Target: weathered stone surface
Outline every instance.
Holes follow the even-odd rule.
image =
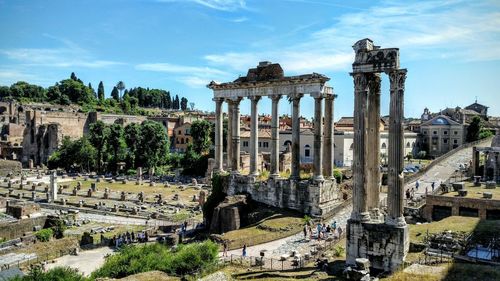
[[[244,210],[247,204],[247,199],[245,195],[236,195],[232,196],[227,196],[224,201],[217,206],[214,210],[210,226],[210,233],[224,233],[233,230],[239,229],[241,226],[241,220],[240,216],[244,216]]]

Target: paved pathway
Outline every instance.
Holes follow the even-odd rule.
[[[419,188],[415,192],[416,197],[425,193],[427,187],[428,192],[432,192],[432,182],[435,182],[435,188],[438,188],[440,183],[448,180],[459,167],[460,164],[469,164],[469,162],[472,158],[472,147],[467,147],[469,148],[464,148],[456,152],[440,163],[427,170],[423,175],[418,178],[419,182]],[[415,188],[415,181],[410,182],[405,185],[405,190]],[[491,142],[490,138],[485,140],[476,146],[487,146]]]
[[[292,251],[296,251],[302,254],[309,252],[310,246],[317,243],[317,240],[305,240],[303,232],[284,238],[266,243],[247,247],[247,256],[260,256],[260,250],[267,250],[266,256],[272,258],[279,258],[283,254],[289,253]],[[332,218],[327,221],[331,225],[335,220],[340,227],[341,226],[345,233],[347,221],[352,211],[352,207],[350,204],[349,206],[340,211]],[[228,255],[234,254],[235,255],[242,255],[242,248],[228,251]],[[223,256],[221,252],[219,256]]]

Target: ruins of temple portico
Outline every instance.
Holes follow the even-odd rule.
[[[356,54],[351,75],[354,81],[354,147],[353,170],[353,210],[347,226],[347,265],[354,265],[356,258],[368,258],[374,268],[390,271],[396,270],[403,262],[409,247],[408,229],[403,214],[403,162],[404,158],[403,131],[403,122],[404,118],[403,103],[404,87],[407,70],[399,68],[399,52],[397,48],[382,49],[374,44],[370,39],[364,39],[357,42],[353,47]],[[379,153],[380,137],[380,73],[388,74],[390,82],[389,146],[387,214],[383,214],[379,209],[380,175],[380,157]]]
[[[262,97],[269,97],[272,101],[272,114],[271,175],[279,175],[279,126],[278,105],[281,97],[287,96],[292,103],[292,166],[291,177],[299,180],[300,162],[300,101],[305,95],[309,95],[315,99],[314,119],[319,121],[315,122],[314,131],[314,178],[322,181],[324,176],[331,178],[333,174],[333,104],[334,98],[333,89],[325,84],[330,79],[323,75],[314,73],[305,75],[285,77],[279,64],[272,64],[268,62],[261,62],[258,67],[249,71],[249,75],[254,75],[260,69],[267,71],[264,78],[257,77],[253,80],[243,76],[233,82],[217,84],[213,82],[207,86],[214,91],[214,100],[216,104],[216,123],[215,158],[217,170],[223,170],[222,121],[223,116],[222,107],[224,101],[228,103],[228,137],[231,141],[227,148],[228,162],[228,169],[233,173],[240,173],[239,157],[240,127],[240,103],[243,98],[248,98],[251,103],[250,175],[258,175],[257,165],[258,143],[258,104]],[[325,100],[325,115],[323,120],[323,100]],[[324,136],[323,131],[325,131],[325,141],[323,141]]]
[[[482,176],[482,180],[486,182],[486,181],[490,180],[499,183],[500,179],[500,130],[497,130],[490,147],[478,147],[474,146],[472,156],[472,172],[474,176]],[[479,174],[479,171],[481,154],[483,154],[484,160],[482,175]]]
[[[332,88],[327,85],[328,77],[316,73],[294,76],[285,76],[283,70],[279,64],[273,64],[269,62],[260,62],[258,66],[249,70],[247,75],[239,78],[232,82],[224,83],[211,82],[207,87],[213,90],[216,105],[215,152],[215,168],[220,172],[224,170],[222,124],[222,106],[225,101],[228,105],[228,140],[231,140],[226,149],[228,159],[226,169],[232,174],[227,193],[231,195],[241,192],[251,193],[253,199],[269,205],[294,209],[316,216],[324,216],[333,209],[339,201],[339,191],[333,176],[333,163],[334,159],[333,138],[333,107],[335,95]],[[314,136],[313,159],[313,177],[311,181],[300,181],[300,110],[301,100],[306,97],[314,97]],[[270,179],[266,181],[258,181],[259,170],[258,159],[259,152],[258,145],[259,140],[258,119],[259,102],[264,97],[269,97],[272,102],[270,170]],[[280,156],[279,131],[279,102],[284,96],[288,98],[292,106],[291,174],[289,179],[280,178],[279,160]],[[242,175],[240,169],[240,101],[245,98],[251,100],[250,141],[250,170],[248,176]]]

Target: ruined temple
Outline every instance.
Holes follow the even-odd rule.
[[[406,69],[399,69],[399,49],[395,48],[382,49],[374,45],[372,40],[364,39],[355,43],[353,47],[356,54],[351,75],[354,80],[354,148],[353,171],[353,210],[347,225],[347,255],[346,264],[355,265],[357,258],[369,258],[372,267],[386,271],[394,271],[402,265],[409,248],[409,237],[408,228],[403,215],[404,176],[403,172],[404,148],[403,137],[404,105],[403,100],[405,85]],[[388,153],[388,185],[387,214],[380,209],[380,199],[379,195],[381,182],[380,169],[380,117],[381,73],[388,74],[390,82],[389,140]]]

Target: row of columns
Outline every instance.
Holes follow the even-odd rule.
[[[315,104],[314,125],[314,179],[319,181],[325,178],[333,178],[334,144],[334,121],[333,117],[334,111],[334,95],[319,93],[314,93]],[[216,170],[223,171],[223,114],[222,107],[225,100],[228,104],[228,114],[227,161],[227,169],[235,173],[239,173],[240,161],[240,102],[242,98],[213,98],[216,104],[215,117],[215,152]],[[297,181],[300,177],[300,100],[304,94],[294,93],[289,96],[292,106],[292,163],[291,178]],[[271,141],[271,165],[270,174],[274,177],[279,176],[279,122],[278,105],[282,95],[272,95],[268,97],[272,100]],[[262,97],[258,96],[251,96],[251,113],[250,162],[250,175],[258,175],[257,165],[258,159],[258,103]],[[325,115],[323,120],[323,100],[325,100]],[[325,131],[323,134],[323,126],[325,126]]]
[[[485,160],[483,168],[483,178],[486,182],[487,178],[487,170],[488,162],[490,154],[494,155],[490,159],[490,160],[493,164],[493,180],[497,182],[500,175],[500,173],[499,156],[500,152],[496,151],[493,151],[483,150]],[[477,150],[477,147],[473,147],[472,167],[474,175],[478,175],[479,166],[480,150]]]
[[[354,81],[355,93],[354,101],[355,105],[354,116],[354,155],[353,168],[354,178],[352,219],[366,221],[371,219],[379,219],[379,197],[381,177],[380,170],[380,154],[379,150],[380,140],[380,89],[381,79],[379,73],[352,73]],[[404,187],[403,180],[404,157],[403,134],[403,120],[404,116],[403,105],[404,86],[406,75],[406,70],[395,70],[389,73],[390,83],[389,151],[388,176],[389,183],[388,198],[388,215],[386,219],[389,224],[404,225],[403,208]]]

